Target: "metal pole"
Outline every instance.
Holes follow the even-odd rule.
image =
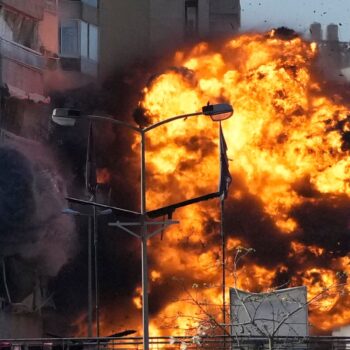
[[[144,215],[146,211],[146,175],[145,156],[145,149],[146,145],[145,144],[146,140],[145,136],[146,136],[144,131],[143,130],[140,132],[141,138],[141,214]]]
[[[3,141],[3,118],[4,114],[3,107],[3,81],[2,62],[2,57],[0,57],[0,143],[4,142]],[[2,43],[2,39],[0,42],[0,48],[1,50]]]
[[[146,179],[145,156],[145,141],[146,143],[145,135],[145,131],[140,131],[141,139],[141,212],[142,216],[141,235],[141,246],[142,268],[142,310],[143,332],[143,350],[149,350],[149,326],[148,303],[148,278],[147,255],[147,227],[145,222],[146,202]]]
[[[92,319],[93,321],[92,312],[92,260],[92,227],[93,221],[91,215],[89,215],[88,218],[88,337],[91,338],[93,334],[92,333]]]
[[[93,213],[94,243],[94,259],[95,281],[95,308],[96,330],[96,335],[97,339],[100,335],[99,312],[99,287],[98,266],[98,236],[97,215],[97,210],[96,206],[93,206]]]
[[[143,223],[142,230],[142,236],[141,240],[142,246],[141,245],[142,263],[142,291],[143,311],[142,309],[143,317],[143,336],[144,350],[149,350],[149,326],[148,303],[148,278],[147,255],[147,244],[146,231],[146,227]]]
[[[225,269],[226,261],[226,241],[224,231],[224,199],[220,198],[220,214],[221,220],[220,227],[222,243],[222,304],[223,302],[222,311],[222,316],[224,328],[226,331],[226,301],[225,303],[226,295],[226,267]],[[225,346],[225,338],[224,340],[224,348]]]
[[[226,331],[226,301],[225,303],[226,295],[226,271],[225,267],[226,261],[226,243],[224,229],[224,198],[222,193],[220,199],[220,226],[222,257],[222,316],[223,326]],[[223,172],[222,165],[222,148],[221,141],[222,143],[221,136],[222,138],[221,129],[221,121],[219,124],[219,138],[220,146],[219,144],[220,150],[219,154],[220,174],[220,183],[222,180],[222,175],[223,177],[222,170]],[[224,349],[226,348],[226,340],[224,337]],[[223,336],[227,333],[225,331]]]

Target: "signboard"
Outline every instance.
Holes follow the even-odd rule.
[[[241,336],[272,336],[276,337],[287,336],[297,336],[301,337],[308,336],[308,318],[307,295],[306,287],[297,287],[293,288],[283,289],[265,293],[251,293],[233,288],[230,289],[230,302],[231,334]]]

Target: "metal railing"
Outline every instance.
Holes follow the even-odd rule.
[[[190,350],[195,349],[218,350],[222,349],[233,350],[262,350],[266,349],[285,350],[299,350],[303,349],[322,350],[341,350],[350,349],[350,337],[277,337],[273,339],[273,346],[269,345],[269,341],[267,338],[255,337],[239,337],[237,338],[225,336],[199,337],[172,337],[150,337],[150,349],[156,350],[165,349],[173,349]],[[104,338],[49,338],[27,339],[0,339],[0,350],[80,350],[84,349],[129,350],[143,350],[142,337]]]
[[[36,51],[19,44],[12,41],[9,41],[3,38],[0,38],[0,56],[5,58],[10,59],[25,65],[33,67],[39,69],[44,69],[46,66],[46,58],[40,53]]]

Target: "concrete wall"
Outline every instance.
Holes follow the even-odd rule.
[[[241,14],[240,0],[210,0],[210,36],[227,36],[232,35],[237,32],[240,26],[240,12]]]
[[[43,2],[46,0],[0,0],[0,3],[17,10],[22,13],[39,20],[43,17],[45,3]]]
[[[39,39],[40,45],[44,47],[45,50],[57,54],[59,51],[59,26],[58,17],[56,13],[45,11],[43,16],[43,20],[39,24]]]
[[[82,20],[93,24],[96,25],[100,24],[99,23],[99,13],[98,8],[90,6],[91,5],[82,4]]]
[[[339,337],[350,337],[350,325],[347,325],[335,330],[332,332],[332,336]]]
[[[100,76],[103,80],[118,67],[125,67],[136,59],[147,56],[149,52],[150,12],[150,0],[134,0],[130,1],[120,0],[101,0],[99,9],[100,13],[99,19],[100,37]]]
[[[198,27],[198,34],[199,38],[205,38],[209,35],[210,27],[210,1],[208,0],[199,0],[198,3],[198,16],[199,20]]]
[[[69,19],[71,18],[76,19],[81,19],[81,4],[79,1],[59,0],[58,15],[60,20]]]
[[[164,51],[181,48],[188,39],[203,39],[207,37],[209,32],[209,0],[198,0],[198,31],[195,38],[186,38],[185,21],[185,0],[152,0],[151,3],[150,28],[150,45],[152,49],[152,53],[161,53]]]
[[[170,0],[166,1],[162,0],[151,0],[150,19],[150,45],[152,49],[152,53],[158,53],[167,48],[179,46],[183,41],[184,35],[185,22],[184,16],[185,12],[184,7],[184,0]]]

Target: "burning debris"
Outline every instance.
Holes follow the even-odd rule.
[[[274,38],[275,37],[283,40],[290,40],[294,39],[298,37],[298,35],[294,30],[281,26],[283,27],[279,27],[273,31]]]

